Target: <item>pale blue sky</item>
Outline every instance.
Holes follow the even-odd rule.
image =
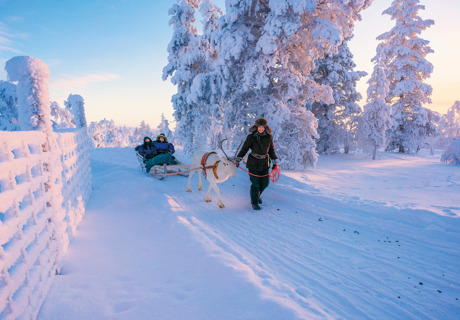
[[[162,69],[167,63],[167,49],[172,33],[167,12],[175,0],[128,0],[94,1],[9,0],[0,0],[0,80],[6,80],[6,73],[2,70],[6,61],[17,55],[29,55],[43,60],[50,67],[51,75],[49,80],[50,98],[62,105],[70,93],[82,95],[85,99],[87,122],[111,118],[119,125],[137,126],[142,119],[153,126],[158,125],[162,112],[171,120],[173,111],[170,99],[175,90],[170,81],[161,81]],[[435,53],[427,57],[436,66],[432,78],[428,81],[433,87],[433,104],[428,107],[443,113],[460,97],[460,64],[457,59],[460,55],[460,0],[421,0],[427,9],[421,13],[422,17],[435,20],[435,26],[422,33],[422,37],[430,41]],[[373,5],[363,13],[363,21],[356,23],[355,36],[350,45],[359,69],[371,73],[373,66],[369,60],[375,55],[376,36],[389,30],[393,24],[388,17],[380,13],[390,5],[391,0],[375,0]],[[366,79],[360,82],[358,87],[365,97]],[[225,0],[214,1],[221,7]]]

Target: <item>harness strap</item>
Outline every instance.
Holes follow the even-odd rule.
[[[201,160],[201,164],[204,176],[205,176],[205,179],[207,179],[207,176],[206,169],[213,169],[213,172],[216,179],[218,179],[217,172],[217,167],[220,161],[219,159],[216,163],[212,164],[214,165],[206,166],[206,162],[209,155],[214,154],[218,154],[215,152],[206,152],[208,153],[204,154]]]

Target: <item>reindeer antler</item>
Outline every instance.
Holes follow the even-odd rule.
[[[223,148],[223,142],[229,139],[224,139],[220,141],[220,148],[226,157],[227,159],[231,160],[236,158],[240,148],[243,143],[243,142],[242,140],[238,147],[235,153],[235,156],[232,158],[229,157],[225,152]]]
[[[229,159],[230,159],[226,153],[225,152],[223,148],[223,142],[228,139],[224,139],[220,141],[220,148],[228,160]]]

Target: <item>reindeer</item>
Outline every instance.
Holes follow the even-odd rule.
[[[220,156],[215,152],[210,152],[201,150],[196,152],[193,157],[191,167],[192,169],[189,174],[187,188],[187,192],[191,192],[190,183],[192,177],[196,171],[201,170],[209,182],[209,187],[206,195],[204,199],[207,202],[211,202],[209,196],[212,187],[215,190],[218,196],[218,203],[219,208],[224,208],[225,206],[221,198],[217,183],[225,182],[229,177],[236,178],[236,167],[235,160],[239,147],[236,152],[234,158],[229,158],[222,147],[222,143],[225,139],[220,142],[220,147],[226,158]],[[199,181],[198,190],[202,191],[202,183],[201,174],[198,173]]]

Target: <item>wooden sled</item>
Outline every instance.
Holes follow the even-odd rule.
[[[177,164],[175,165],[157,165],[152,167],[149,172],[152,176],[161,180],[165,179],[168,176],[177,175],[181,176],[188,177],[189,169],[190,169],[190,165],[181,164]]]
[[[152,176],[161,180],[165,179],[168,176],[174,175],[178,175],[188,177],[188,173],[191,165],[187,165],[179,163],[175,165],[157,165],[152,167],[149,172]],[[137,159],[139,162],[142,172],[146,172],[145,165],[143,161],[144,160],[143,156],[136,152]]]

